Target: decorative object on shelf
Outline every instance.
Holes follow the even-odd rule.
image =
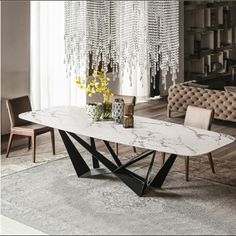
[[[96,70],[101,66],[105,75],[108,71],[108,66],[116,76],[118,71],[122,82],[129,80],[129,87],[135,87],[145,88],[149,82],[150,70],[151,66],[151,78],[155,77],[158,71],[161,70],[161,77],[165,88],[168,71],[172,76],[173,83],[175,81],[179,67],[179,1],[175,0],[169,0],[131,1],[118,1],[112,0],[106,1],[99,0],[95,1],[65,1],[65,62],[67,69],[67,77],[71,77],[74,73],[80,76],[85,76],[89,74],[89,67]],[[144,95],[148,96],[148,89],[139,89]],[[158,86],[153,82],[153,86]],[[91,60],[88,59],[91,54]]]
[[[231,68],[231,83],[232,83],[236,84],[236,76],[235,78],[236,70],[236,65],[232,65]]]
[[[123,126],[125,128],[133,128],[134,120],[133,116],[134,110],[134,105],[132,104],[125,104],[124,107],[124,111]]]
[[[103,99],[102,110],[103,110],[102,114],[102,118],[105,119],[111,119],[112,117],[112,105],[110,102],[110,97],[114,95],[110,92],[109,83],[110,85],[110,80],[108,77],[104,77],[104,72],[95,70],[94,71],[92,75],[92,78],[82,78],[78,75],[76,82],[79,87],[80,88],[84,90],[90,97],[97,93],[102,93],[103,95]]]
[[[194,41],[194,55],[198,56],[199,58],[201,54],[201,40],[200,40],[196,37]]]
[[[229,6],[225,6],[223,10],[223,23],[225,27],[230,28],[231,24],[231,19]]]
[[[112,117],[116,123],[121,123],[123,122],[124,106],[124,100],[122,99],[116,98],[112,104]]]
[[[95,121],[101,120],[99,119],[101,118],[103,111],[103,104],[101,103],[88,103],[86,106],[86,111],[89,117],[90,118]]]
[[[228,64],[230,60],[235,59],[235,55],[236,49],[235,45],[236,41],[235,35],[236,29],[236,22],[231,13],[235,11],[236,1],[200,1],[200,4],[196,4],[196,1],[184,1],[184,18],[186,23],[184,28],[185,30],[184,36],[185,40],[184,48],[185,56],[184,68],[186,77],[185,76],[185,81],[207,79],[217,74],[220,78],[224,72],[225,77],[230,73]]]

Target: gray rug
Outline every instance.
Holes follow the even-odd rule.
[[[154,189],[149,192],[143,197],[136,196],[133,192],[114,176],[109,175],[95,179],[78,179],[72,166],[70,160],[67,158],[55,161],[16,173],[8,176],[2,177],[2,214],[39,230],[48,234],[97,234],[135,234],[144,235],[183,234],[236,234],[236,206],[235,202],[236,196],[236,188],[199,179],[194,178],[188,183],[184,181],[184,176],[179,173],[171,172],[161,190]]]

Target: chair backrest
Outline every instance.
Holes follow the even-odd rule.
[[[26,121],[19,118],[18,116],[20,113],[27,112],[32,110],[29,98],[28,96],[24,96],[22,97],[15,98],[7,100],[6,99],[6,104],[9,115],[11,126],[12,127],[24,125],[31,123],[28,121]]]
[[[131,104],[133,104],[135,107],[136,101],[136,97],[134,96],[122,95],[114,94],[110,99],[112,103],[115,99],[120,98],[118,99],[123,99],[124,101],[124,103]]]
[[[193,106],[188,106],[187,109],[185,118],[184,125],[193,127],[198,128],[210,130],[212,121],[214,116],[214,111],[210,109],[206,109]]]

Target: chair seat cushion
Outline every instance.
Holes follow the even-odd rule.
[[[30,123],[25,125],[14,127],[13,130],[18,131],[29,131],[40,132],[44,131],[46,132],[50,130],[51,128],[52,130],[52,128],[38,124],[32,123]]]

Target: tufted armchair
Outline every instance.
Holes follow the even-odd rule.
[[[188,82],[184,82],[186,83],[182,83],[174,85],[169,88],[168,102],[167,109],[167,116],[170,117],[172,112],[178,112],[185,113],[187,109],[188,105],[191,105],[203,108],[210,109],[214,109],[214,118],[217,119],[231,121],[236,122],[236,93],[234,92],[215,90],[208,89],[196,87],[191,87]]]

